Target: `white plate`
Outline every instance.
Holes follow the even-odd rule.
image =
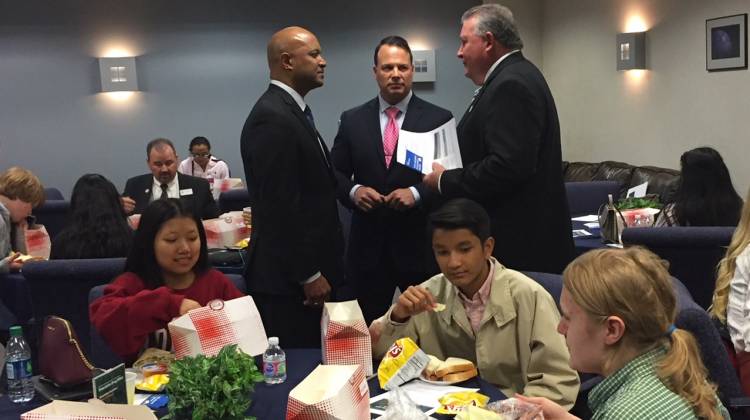
[[[446,381],[442,381],[430,380],[420,375],[418,379],[424,382],[435,385],[439,385],[443,386],[452,385],[462,382],[464,382],[467,380],[459,381],[449,381],[451,382]]]

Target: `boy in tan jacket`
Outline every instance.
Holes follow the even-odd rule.
[[[433,251],[442,273],[431,278],[420,285],[409,287],[385,315],[372,323],[371,329],[374,357],[381,358],[396,339],[407,336],[415,340],[424,351],[439,358],[458,357],[470,360],[476,364],[483,379],[496,385],[508,398],[516,393],[545,397],[569,409],[575,401],[580,382],[577,373],[569,367],[569,355],[563,336],[556,331],[560,316],[554,300],[544,288],[522,273],[506,268],[492,256],[495,239],[490,236],[489,216],[481,206],[469,199],[456,199],[448,202],[430,216],[429,225],[432,232]],[[439,304],[445,304],[445,310],[437,311]]]

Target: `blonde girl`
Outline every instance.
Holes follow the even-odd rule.
[[[590,391],[588,403],[593,413],[593,419],[646,418],[683,419],[716,419],[729,418],[715,393],[715,388],[707,382],[706,371],[694,338],[689,332],[675,327],[674,322],[677,312],[677,302],[666,263],[648,250],[638,247],[623,249],[600,249],[586,253],[572,262],[563,273],[563,289],[560,302],[562,315],[558,330],[565,338],[571,355],[570,364],[575,370],[603,375],[605,379]],[[543,405],[545,419],[576,418],[546,399],[519,397]]]
[[[719,263],[715,290],[710,314],[726,326],[737,357],[738,369],[744,392],[750,396],[750,321],[746,315],[750,302],[750,295],[748,291],[750,279],[750,190],[741,212],[740,219],[724,258]]]

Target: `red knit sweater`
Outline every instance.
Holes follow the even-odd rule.
[[[90,318],[97,330],[114,351],[126,361],[134,361],[148,342],[150,347],[162,347],[166,344],[166,350],[170,350],[169,339],[165,339],[167,324],[179,315],[179,308],[184,298],[191,299],[203,305],[214,299],[229,300],[244,296],[224,274],[214,269],[209,270],[195,279],[191,286],[185,289],[174,290],[164,286],[151,290],[146,288],[142,278],[131,272],[123,273],[104,289],[104,295],[90,305]],[[153,342],[162,342],[162,346]]]

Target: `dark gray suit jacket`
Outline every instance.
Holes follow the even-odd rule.
[[[179,186],[179,190],[192,190],[192,194],[180,195],[180,200],[186,208],[192,212],[200,219],[208,219],[218,217],[219,211],[210,189],[209,183],[205,179],[177,173]],[[133,214],[141,214],[148,205],[152,196],[153,178],[153,174],[145,174],[128,179],[123,192],[123,196],[127,196],[131,198],[136,202]]]
[[[368,270],[383,264],[382,257],[388,255],[395,266],[403,270],[423,272],[432,266],[432,258],[426,235],[426,216],[438,195],[422,184],[422,174],[396,162],[395,155],[390,167],[386,168],[380,124],[379,101],[377,97],[362,105],[346,111],[341,116],[339,128],[331,153],[338,181],[338,198],[343,205],[353,209],[347,256],[347,269]],[[399,188],[415,187],[420,194],[421,204],[405,211],[398,211],[382,207],[366,213],[358,209],[350,199],[349,193],[355,184],[371,187],[384,196]],[[450,112],[412,95],[401,129],[416,132],[426,132],[438,127],[453,118]]]
[[[275,85],[271,85],[255,104],[244,125],[241,138],[241,151],[253,215],[253,225],[249,258],[245,275],[248,282],[248,292],[282,295],[303,295],[302,283],[318,271],[325,276],[335,293],[343,281],[343,238],[335,195],[336,181],[330,164],[330,156],[324,142],[318,140],[319,135],[306,118],[299,106],[287,92]]]
[[[563,179],[559,122],[553,97],[541,72],[518,52],[505,58],[491,74],[457,127],[459,142],[464,168],[444,172],[441,179],[441,191],[446,198],[466,197],[481,203],[490,215],[492,233],[496,240],[494,255],[502,264],[517,270],[560,273],[573,257],[571,225]]]

